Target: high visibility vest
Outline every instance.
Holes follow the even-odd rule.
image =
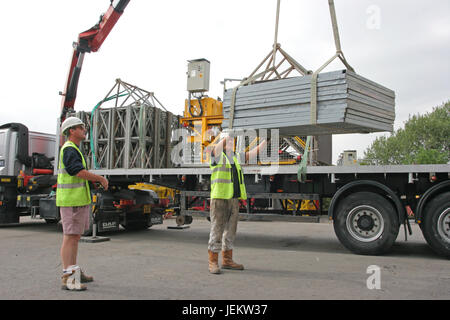
[[[212,171],[211,178],[211,199],[232,199],[234,194],[234,187],[232,179],[232,167],[230,161],[223,151],[219,161],[216,165],[212,165],[212,156],[210,162],[210,167]],[[240,164],[236,156],[233,156],[233,160],[236,166],[238,176],[241,195],[240,195],[239,199],[243,200],[247,199],[246,189],[245,187],[244,178]]]
[[[82,179],[76,176],[70,176],[65,169],[63,158],[64,149],[68,147],[74,147],[81,155],[83,167],[87,169],[86,163],[84,157],[78,147],[72,141],[67,141],[62,147],[60,152],[57,183],[56,200],[56,205],[59,207],[72,207],[85,206],[91,204],[90,188],[87,180]]]

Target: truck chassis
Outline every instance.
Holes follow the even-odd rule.
[[[352,252],[365,255],[380,255],[388,252],[397,238],[401,224],[405,229],[405,235],[413,233],[409,222],[412,218],[419,225],[427,242],[436,253],[450,258],[450,165],[403,165],[381,166],[336,166],[308,167],[305,182],[301,183],[297,180],[298,167],[293,164],[275,167],[263,166],[243,166],[245,181],[249,198],[265,203],[264,212],[250,200],[242,203],[241,214],[242,218],[254,220],[269,220],[307,222],[318,222],[321,215],[327,215],[333,222],[335,233],[342,244]],[[111,184],[123,187],[132,182],[140,181],[172,188],[180,190],[179,199],[175,205],[180,221],[191,224],[193,215],[209,216],[208,205],[210,185],[210,169],[204,165],[199,167],[156,169],[126,169],[94,170],[96,174],[107,176]],[[285,207],[274,205],[281,200],[301,200],[319,200],[319,206],[316,215],[303,216],[296,210],[287,211]],[[203,200],[204,210],[192,209],[190,204],[194,198]],[[331,199],[328,208],[323,207],[323,199]]]

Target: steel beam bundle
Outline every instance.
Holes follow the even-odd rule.
[[[347,70],[319,74],[318,80],[318,93],[317,124],[311,125],[311,75],[278,80],[261,82],[241,87],[237,90],[234,108],[233,128],[240,129],[280,129],[280,135],[291,136],[322,135],[348,133],[362,133],[392,131],[395,118],[395,93],[389,89]],[[230,109],[233,90],[226,90],[224,96],[224,118],[223,127],[228,129],[230,120]]]
[[[164,108],[152,93],[118,80],[115,87],[110,91],[104,101],[115,106],[107,107],[103,104],[92,112],[80,112],[76,114],[85,124],[88,132],[86,140],[82,144],[83,151],[87,158],[89,168],[104,169],[116,169],[121,168],[125,169],[146,168],[172,168],[170,157],[173,144],[171,140],[173,130],[179,127],[179,117],[158,107]],[[108,96],[117,88],[117,94],[111,97]]]

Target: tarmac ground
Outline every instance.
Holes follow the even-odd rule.
[[[88,290],[79,293],[61,290],[60,285],[62,270],[60,256],[62,233],[60,225],[47,224],[41,220],[32,220],[23,217],[19,225],[0,228],[0,300],[64,300],[68,299],[97,300],[167,300],[323,300],[388,300],[397,299],[450,300],[450,282],[449,261],[435,254],[426,243],[418,226],[413,224],[413,233],[405,243],[403,226],[390,254],[382,256],[363,256],[353,254],[340,244],[334,233],[332,222],[325,220],[319,223],[265,222],[239,221],[233,259],[245,265],[245,271],[224,270],[221,275],[213,275],[208,272],[207,244],[209,236],[209,222],[203,218],[195,218],[189,228],[181,230],[167,228],[176,225],[174,219],[165,220],[163,225],[156,225],[144,231],[121,231],[105,234],[111,241],[96,243],[79,243],[78,263],[87,274],[94,276],[95,281],[88,284]]]

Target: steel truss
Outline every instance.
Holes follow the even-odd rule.
[[[179,127],[179,117],[169,112],[155,96],[153,92],[147,91],[118,79],[115,84],[102,101],[96,106],[92,112],[79,112],[75,114],[85,123],[87,130],[86,140],[82,144],[83,151],[87,158],[89,168],[100,169],[112,169],[121,168],[125,169],[144,168],[172,168],[170,157],[171,151],[173,146],[171,141],[172,131]]]

